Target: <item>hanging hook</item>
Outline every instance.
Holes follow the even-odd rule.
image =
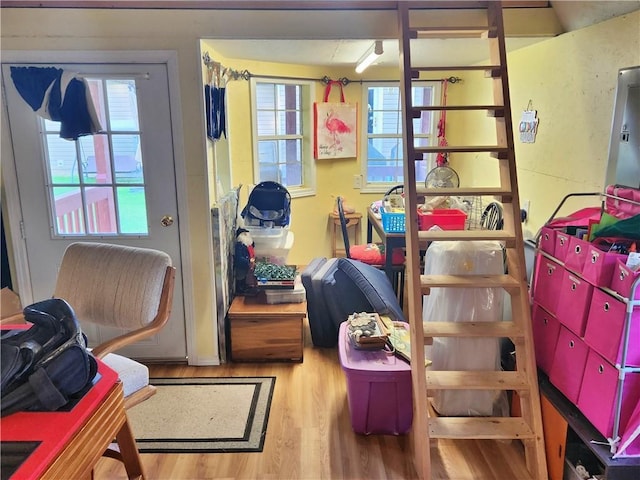
[[[527,105],[526,111],[531,111],[532,109],[532,101],[530,98]]]

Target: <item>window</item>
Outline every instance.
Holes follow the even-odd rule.
[[[369,108],[363,109],[363,125],[367,126],[363,140],[363,168],[364,188],[373,191],[383,191],[404,181],[402,133],[402,109],[399,84],[379,83],[368,83],[363,89],[363,104]],[[420,117],[413,120],[415,146],[427,146],[436,144],[438,136],[435,132],[437,115],[432,112],[422,112]],[[427,106],[439,103],[440,93],[440,82],[414,82],[412,89],[413,106]],[[424,179],[427,173],[434,163],[434,159],[426,154],[424,159],[416,163],[416,179]]]
[[[148,235],[148,225],[143,166],[140,139],[141,135],[139,123],[135,79],[109,79],[87,78],[90,90],[103,131],[99,134],[79,137],[75,142],[59,138],[60,123],[48,120],[41,120],[43,143],[45,150],[45,164],[49,180],[47,187],[51,199],[54,236]]]
[[[251,79],[254,150],[254,179],[256,183],[264,181],[275,181],[285,186],[293,196],[297,196],[314,193],[315,187],[315,164],[312,158],[312,121],[311,107],[314,96],[314,87],[312,82],[274,81]]]

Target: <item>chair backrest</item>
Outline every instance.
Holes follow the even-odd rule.
[[[64,254],[57,278],[54,296],[65,299],[72,307],[80,321],[129,330],[143,328],[155,321],[166,323],[172,302],[174,269],[169,255],[157,250],[100,243],[79,242],[69,245]],[[165,318],[157,319],[160,314]]]
[[[399,184],[390,188],[385,194],[385,196],[387,196],[393,194],[403,194],[404,192],[404,184]]]
[[[502,230],[504,225],[503,214],[503,209],[501,205],[497,202],[490,202],[487,206],[483,212],[481,218],[480,224],[482,229],[491,230]]]
[[[337,206],[340,219],[342,235],[344,242],[345,250],[345,254],[347,258],[351,258],[350,253],[350,245],[347,226],[347,220],[344,212],[343,201],[342,197],[338,195],[337,199]]]

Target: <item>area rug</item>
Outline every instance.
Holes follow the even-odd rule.
[[[128,410],[127,413],[140,453],[172,453],[261,452],[264,444],[272,396],[275,384],[275,377],[225,377],[209,378],[200,377],[196,378],[151,378],[149,382],[157,388],[157,393],[149,399]]]

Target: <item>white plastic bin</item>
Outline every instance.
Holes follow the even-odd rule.
[[[286,234],[283,238],[285,239],[283,243],[276,247],[270,246],[268,241],[264,241],[259,244],[255,239],[255,251],[256,261],[263,261],[279,265],[285,265],[287,261],[288,255],[294,243],[294,233],[286,229]]]
[[[293,289],[266,289],[265,291],[267,304],[297,303],[303,303],[306,299],[306,292],[301,280],[301,276],[297,275],[295,280]]]
[[[284,227],[270,227],[272,228],[263,227],[248,226],[243,227],[249,231],[254,241],[256,250],[261,249],[267,249],[280,248],[284,247],[287,240],[287,234],[289,233],[289,229]]]

